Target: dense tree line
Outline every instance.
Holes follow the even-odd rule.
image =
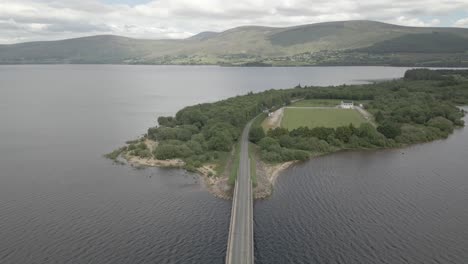
[[[273,162],[278,162],[292,160],[302,160],[306,159],[311,155],[333,152],[342,149],[368,148],[385,147],[393,147],[398,145],[394,139],[388,138],[381,133],[370,123],[365,123],[357,127],[351,125],[334,128],[316,127],[311,129],[307,127],[301,127],[290,131],[284,128],[280,128],[270,129],[264,137],[258,141],[258,145],[262,151],[262,156],[266,161]]]

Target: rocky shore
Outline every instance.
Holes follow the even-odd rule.
[[[272,194],[275,181],[281,172],[290,167],[294,163],[293,161],[277,164],[268,164],[261,161],[257,156],[257,185],[253,190],[255,199],[263,199],[268,198]],[[228,183],[228,173],[225,172],[220,175],[216,175],[215,164],[206,164],[196,169],[198,170],[196,171],[203,180],[201,181],[203,185],[210,193],[216,197],[229,200],[232,199],[232,187]],[[121,152],[120,157],[124,159],[126,163],[134,167],[152,167],[175,168],[183,168],[185,164],[183,160],[179,159],[161,160],[153,158],[144,158],[132,155],[128,152]],[[157,147],[158,143],[147,139],[143,141],[152,152]]]

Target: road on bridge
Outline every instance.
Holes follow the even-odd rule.
[[[226,264],[250,264],[254,263],[254,258],[253,225],[253,209],[252,186],[250,175],[250,163],[248,149],[249,145],[248,136],[252,121],[250,121],[246,126],[243,131],[241,139],[240,160],[239,168],[234,190],[231,214],[231,220],[229,232],[228,244],[226,258]]]

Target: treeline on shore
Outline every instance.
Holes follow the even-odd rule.
[[[250,132],[250,140],[258,145],[263,160],[270,162],[280,162],[292,160],[304,160],[314,155],[336,151],[343,149],[384,148],[401,146],[444,138],[453,132],[453,128],[465,125],[461,119],[464,114],[456,105],[468,104],[468,71],[457,71],[416,69],[407,71],[403,79],[363,85],[346,85],[327,87],[298,87],[281,90],[271,90],[239,96],[213,103],[206,103],[187,107],[181,110],[173,117],[158,117],[159,126],[148,129],[147,138],[158,142],[158,146],[151,152],[140,143],[134,141],[121,151],[130,151],[132,155],[162,159],[178,158],[185,161],[187,168],[192,169],[207,163],[218,161],[232,150],[247,122],[265,111],[272,111],[290,103],[294,99],[337,99],[366,101],[364,108],[375,116],[375,125],[366,122],[358,127],[351,125],[334,128],[317,127],[313,128],[303,127],[290,131],[280,127],[266,132],[260,126],[261,118],[257,118]]]

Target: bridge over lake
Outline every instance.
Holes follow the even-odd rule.
[[[248,149],[249,145],[248,138],[252,121],[246,125],[243,131],[241,139],[241,143],[239,168],[237,178],[234,189],[228,243],[226,257],[226,264],[249,264],[254,263],[254,255],[253,224],[253,201],[252,184],[250,176],[250,163]]]

